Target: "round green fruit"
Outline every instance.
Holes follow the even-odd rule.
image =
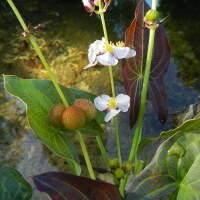
[[[114,173],[117,178],[117,179],[121,179],[124,175],[124,170],[121,168],[117,168],[114,172]]]
[[[128,161],[126,161],[123,165],[124,170],[127,172],[131,172],[132,168],[132,163]]]
[[[81,98],[82,99],[76,99],[75,103],[74,101],[74,106],[76,106],[80,108],[84,113],[87,121],[90,121],[95,118],[96,113],[96,109],[93,103],[89,100]]]
[[[67,108],[61,103],[57,103],[59,104],[55,104],[50,111],[48,117],[48,119],[51,125],[58,128],[58,127],[62,127],[63,126],[62,119],[62,115],[64,111]]]
[[[110,168],[115,168],[119,167],[119,164],[118,159],[114,158],[114,159],[109,160],[109,164]]]
[[[74,106],[69,106],[71,107],[66,108],[63,113],[62,116],[62,121],[65,127],[69,129],[70,130],[74,131],[79,129],[83,127],[85,123],[85,116],[82,110],[78,107]]]
[[[156,21],[159,17],[159,12],[156,10],[151,10],[147,11],[147,12],[145,16],[146,20],[149,21]]]

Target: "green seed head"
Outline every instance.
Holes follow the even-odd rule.
[[[117,179],[121,179],[124,175],[124,170],[121,168],[117,168],[114,172],[114,173],[117,178]]]
[[[146,13],[145,17],[147,21],[156,21],[159,17],[159,12],[156,10],[150,10]]]
[[[119,164],[118,159],[114,158],[114,159],[109,160],[109,164],[110,168],[115,168],[119,167]]]
[[[123,165],[123,167],[126,173],[127,172],[131,172],[132,168],[132,163],[128,161],[126,161]]]

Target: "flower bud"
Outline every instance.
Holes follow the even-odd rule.
[[[104,0],[104,3],[109,4],[110,4],[112,0]]]
[[[156,21],[159,17],[159,12],[155,10],[150,10],[146,13],[145,17],[147,21]]]
[[[95,5],[93,1],[91,0],[84,0],[82,1],[84,6],[84,7],[86,11],[90,13],[94,12],[95,8]]]

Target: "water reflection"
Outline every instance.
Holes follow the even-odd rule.
[[[178,73],[179,77],[183,78],[185,84],[190,85],[199,86],[200,74],[200,51],[199,47],[200,41],[200,24],[199,17],[200,1],[196,0],[191,1],[187,0],[174,1],[172,0],[160,0],[160,5],[159,10],[161,10],[163,16],[169,16],[164,23],[168,33],[174,59],[174,60],[178,67]]]
[[[97,94],[106,93],[110,92],[108,73],[107,68],[102,67],[98,67],[86,72],[81,70],[87,63],[87,49],[90,43],[102,37],[102,30],[99,18],[94,16],[90,17],[84,10],[80,0],[67,1],[63,0],[40,1],[28,1],[20,0],[16,2],[18,7],[25,17],[27,23],[33,26],[39,23],[45,23],[48,29],[38,37],[40,46],[52,67],[53,71],[60,82],[65,85],[69,85],[93,92]],[[173,53],[172,63],[166,76],[166,83],[169,102],[170,112],[171,113],[184,109],[188,105],[199,101],[198,91],[191,87],[185,87],[181,78],[176,79],[177,71],[179,75],[188,84],[192,83],[196,84],[200,74],[199,68],[200,64],[198,58],[200,53],[198,47],[200,38],[198,37],[200,29],[197,19],[199,2],[195,0],[190,2],[182,1],[183,5],[178,2],[171,0],[160,0],[160,9],[163,17],[169,15],[168,19],[163,23],[168,33]],[[60,163],[49,157],[49,152],[43,150],[43,146],[35,138],[27,127],[27,122],[25,117],[24,108],[20,102],[6,94],[1,86],[0,91],[0,164],[13,166],[18,168],[27,178],[31,175],[50,170],[60,170],[61,166],[56,167]],[[34,52],[27,41],[21,37],[21,29],[18,23],[7,4],[1,1],[0,4],[0,61],[0,73],[13,74],[28,78],[48,78],[46,73]],[[124,40],[124,32],[131,22],[134,16],[135,1],[130,0],[123,1],[119,0],[111,6],[106,14],[106,18],[110,40]],[[164,126],[159,123],[156,116],[153,111],[151,104],[148,103],[145,115],[144,128],[144,134],[148,136],[157,135],[160,131],[169,129],[171,127],[170,114],[167,124]],[[133,136],[133,130],[127,130],[128,116],[124,114],[120,116],[120,131],[123,159],[127,159],[127,153],[131,145],[131,141]],[[108,136],[107,143],[108,152],[110,156],[116,156],[115,142],[112,125],[107,129],[111,132]],[[119,75],[119,68],[115,67],[115,72],[117,87],[117,93],[124,92],[123,85],[118,79]],[[93,158],[97,158],[96,165],[100,166],[99,154],[94,151],[94,143],[89,140],[87,145],[91,147],[90,152],[94,152]],[[22,120],[16,122],[16,117]],[[17,129],[16,124],[22,124]],[[10,152],[16,152],[14,157]],[[173,64],[173,59],[177,65]],[[10,162],[12,156],[13,163]],[[189,4],[191,7],[187,10]],[[9,159],[5,159],[7,155]]]

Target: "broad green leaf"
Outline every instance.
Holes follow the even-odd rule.
[[[64,131],[59,129],[52,126],[48,122],[48,114],[54,104],[62,102],[54,86],[51,81],[45,80],[24,79],[14,76],[4,76],[4,80],[5,88],[9,93],[19,98],[26,104],[27,108],[27,113],[29,124],[37,138],[43,142],[46,146],[59,156],[60,156],[67,160],[70,165],[77,174],[80,174],[81,169],[80,168],[78,155],[74,146],[69,140],[67,140],[64,134],[71,131],[65,129]],[[65,86],[60,86],[67,100],[70,105],[74,102],[76,98],[83,98],[94,99],[95,95],[86,92],[64,87]],[[88,122],[82,130],[84,134],[88,134],[93,136],[97,135],[103,131],[101,127],[95,119],[93,122]],[[96,117],[100,119],[102,117]]]
[[[27,182],[26,181],[18,171],[14,169],[6,167],[2,167],[4,168],[0,168],[0,199],[3,200],[30,200],[32,195],[32,189],[31,185]]]
[[[194,119],[189,119],[185,121],[184,122],[184,123],[175,128],[168,131],[161,132],[160,135],[159,135],[155,137],[142,138],[142,139],[139,145],[137,153],[138,155],[139,156],[144,148],[149,144],[154,141],[161,139],[168,138],[170,137],[179,131],[187,131],[200,128],[200,122],[199,111],[194,117]],[[188,112],[187,115],[188,117],[189,113],[191,116],[191,113]],[[186,115],[187,114],[183,115],[186,116]],[[199,105],[198,103],[197,105]]]
[[[166,197],[170,199],[170,196],[178,196],[173,199],[182,200],[187,200],[200,199],[200,172],[199,168],[200,164],[200,129],[197,129],[189,131],[180,131],[175,134],[166,141],[161,144],[156,153],[153,159],[139,175],[135,177],[128,187],[126,200],[134,199],[141,200],[147,200],[158,199],[162,197]]]

